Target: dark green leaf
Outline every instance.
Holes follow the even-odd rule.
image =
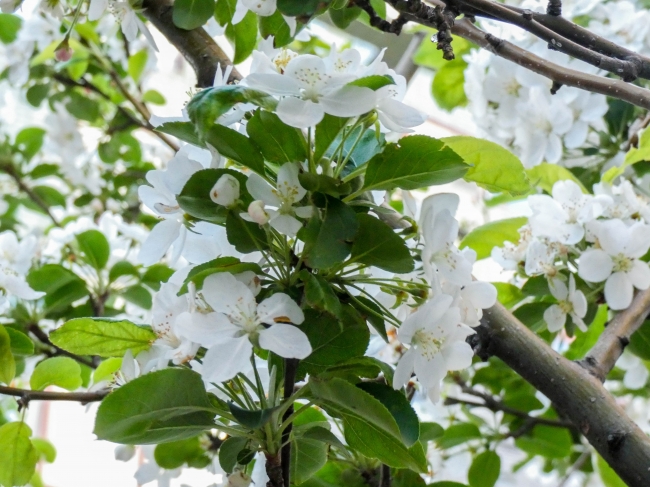
[[[372,300],[362,295],[354,297],[355,306],[361,315],[377,332],[387,343],[388,339],[385,322],[381,308]]]
[[[33,193],[37,195],[46,206],[65,206],[66,203],[65,198],[59,191],[54,188],[49,186],[42,186],[36,186],[32,188]],[[40,210],[40,206],[36,208]]]
[[[173,13],[172,18],[174,25],[182,29],[191,30],[201,27],[211,18],[215,10],[215,0],[175,0],[173,8]]]
[[[536,425],[530,434],[520,437],[515,440],[515,444],[518,448],[531,455],[540,455],[547,458],[564,458],[570,455],[573,442],[570,434],[568,430],[544,425]]]
[[[347,7],[349,8],[337,9],[330,9],[329,13],[332,23],[337,27],[344,30],[348,28],[353,21],[357,19],[362,12],[361,8],[357,7]]]
[[[476,425],[469,423],[458,423],[452,425],[446,429],[442,437],[437,440],[438,446],[442,449],[447,449],[474,439],[481,437],[481,433]]]
[[[494,487],[500,474],[501,464],[499,455],[493,451],[488,450],[476,456],[473,460],[468,473],[468,479],[471,487]]]
[[[179,291],[179,295],[187,293],[188,289],[188,283],[193,282],[197,289],[202,289],[204,280],[210,275],[222,272],[228,272],[234,275],[247,271],[251,271],[259,275],[265,274],[260,266],[254,263],[243,263],[238,259],[234,257],[220,257],[213,260],[196,266],[191,269],[183,285]]]
[[[221,125],[214,125],[206,135],[206,142],[218,150],[220,154],[251,169],[260,174],[264,175],[264,158],[258,148],[254,145],[250,139],[237,131]]]
[[[388,190],[396,188],[411,190],[438,184],[444,184],[455,180],[463,176],[469,168],[457,154],[447,147],[440,140],[422,135],[415,135],[402,138],[399,145],[393,144],[387,146],[383,152],[378,154],[369,161],[365,176],[364,189],[368,191],[383,189]]]
[[[248,442],[247,438],[239,437],[230,437],[219,447],[219,462],[222,469],[228,474],[232,472],[237,464],[237,459],[240,452],[245,449]]]
[[[331,285],[321,276],[312,274],[305,269],[299,273],[305,285],[305,301],[311,308],[328,312],[335,316],[339,316],[342,311],[341,304]]]
[[[210,402],[200,375],[188,369],[180,368],[169,368],[147,374],[123,385],[104,399],[97,412],[94,433],[101,439],[124,444],[148,444],[179,440],[193,437],[208,429],[215,427],[214,420],[215,412]]]
[[[191,122],[166,122],[155,128],[156,131],[165,133],[176,137],[181,140],[200,147],[203,146],[195,130],[195,125]]]
[[[30,105],[35,107],[39,107],[43,101],[48,96],[50,89],[50,84],[35,84],[28,89],[26,93],[26,98]],[[2,29],[0,26],[0,32]]]
[[[46,309],[48,312],[59,311],[71,304],[73,302],[88,295],[88,292],[84,281],[71,271],[56,264],[48,264],[38,269],[32,270],[27,276],[27,281],[32,289],[46,293],[45,300]]]
[[[119,261],[112,266],[109,272],[109,281],[113,282],[120,277],[125,276],[133,276],[138,277],[139,275],[137,268],[131,263],[127,261]]]
[[[327,461],[327,444],[315,439],[306,438],[304,436],[291,442],[291,461],[290,466],[291,478],[292,484],[299,485],[307,480],[319,470]]]
[[[140,285],[135,285],[127,288],[123,290],[120,294],[124,299],[133,304],[147,310],[150,310],[152,306],[152,295],[144,286]]]
[[[420,425],[420,435],[419,440],[424,443],[431,441],[436,440],[444,435],[444,430],[439,424],[430,422],[421,422]]]
[[[274,39],[274,46],[277,48],[283,47],[290,43],[293,39],[291,35],[291,29],[283,17],[280,11],[276,10],[274,14],[270,16],[259,16],[258,20],[259,24],[259,31],[261,36],[265,39],[272,35]]]
[[[10,341],[11,352],[16,355],[30,355],[34,353],[34,343],[27,335],[13,328],[5,326],[0,326],[2,328],[6,331],[9,337]],[[2,363],[3,359],[0,359],[0,363]],[[3,347],[0,344],[0,349]]]
[[[88,263],[98,270],[103,269],[108,261],[110,254],[110,246],[108,241],[104,235],[97,230],[88,230],[77,235],[76,238],[78,244]]]
[[[222,27],[231,22],[236,9],[237,0],[217,0],[214,14],[215,18]]]
[[[246,206],[252,200],[246,188],[247,177],[241,172],[230,169],[217,169],[209,168],[200,170],[192,175],[183,188],[180,194],[176,198],[179,205],[185,212],[194,217],[203,220],[222,224],[225,222],[228,211],[227,208],[214,202],[211,198],[211,191],[216,183],[223,175],[227,174],[232,176],[239,181],[240,197]]]
[[[256,223],[243,220],[241,217],[233,212],[229,212],[226,219],[226,229],[228,242],[235,247],[238,252],[245,253],[249,253],[265,249],[269,246],[268,245],[265,231]]]
[[[16,148],[22,153],[24,158],[26,161],[31,160],[32,157],[38,153],[42,146],[46,132],[43,128],[30,127],[22,130],[16,135],[15,144]]]
[[[315,142],[314,159],[317,163],[328,150],[332,144],[342,132],[349,119],[337,117],[327,114],[324,117],[316,126],[315,133]]]
[[[325,428],[321,426],[315,426],[306,430],[301,436],[303,438],[307,438],[316,440],[336,446],[340,448],[345,449],[345,445],[339,440],[337,436],[333,434],[330,430]]]
[[[252,429],[259,429],[270,420],[275,409],[249,410],[241,408],[230,401],[228,405],[230,411],[236,420],[242,425]]]
[[[367,214],[360,213],[356,215],[359,228],[351,249],[351,259],[355,262],[359,262],[395,273],[408,273],[414,269],[414,260],[404,240],[395,233],[390,227],[380,220]]]
[[[229,24],[226,29],[226,36],[231,43],[234,44],[234,55],[232,60],[234,64],[239,64],[248,58],[255,48],[257,41],[257,16],[253,11],[248,11],[242,20],[236,24]]]
[[[348,183],[344,183],[340,180],[332,177],[321,174],[305,173],[299,173],[299,181],[303,188],[311,192],[318,192],[338,197],[344,195],[349,194],[351,190],[351,185]]]
[[[330,1],[326,0],[277,0],[277,7],[284,15],[291,16],[312,16],[322,5],[326,5]]]
[[[188,439],[158,444],[154,451],[154,457],[157,464],[164,469],[175,469],[180,467],[187,463],[189,463],[205,454],[205,450],[201,447],[199,437],[188,438]]]
[[[628,348],[633,353],[644,360],[650,360],[650,320],[646,320],[638,330],[632,334]]]
[[[247,122],[246,129],[251,140],[259,149],[266,160],[278,164],[283,164],[287,162],[301,162],[307,159],[306,146],[306,142],[300,130],[285,124],[274,113],[266,111],[260,109],[256,111],[252,118]]]

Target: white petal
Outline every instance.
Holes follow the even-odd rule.
[[[261,200],[266,204],[271,206],[280,207],[281,202],[273,188],[260,176],[254,173],[249,176],[246,186],[251,195],[257,200]]]
[[[223,272],[210,275],[205,280],[203,286],[202,294],[206,302],[211,306],[214,311],[225,314],[235,320],[241,319],[242,314],[249,316],[254,315],[257,306],[252,292],[245,284],[237,280],[232,274]]]
[[[282,196],[284,200],[289,201],[293,204],[301,200],[305,196],[306,190],[301,185],[299,179],[299,173],[300,167],[298,163],[285,163],[279,169],[277,177],[277,190]]]
[[[206,353],[203,359],[201,373],[205,381],[218,383],[229,380],[239,373],[247,370],[250,365],[250,359],[253,347],[249,340],[247,335],[224,342],[210,348]]]
[[[149,266],[160,261],[167,252],[173,243],[179,236],[182,224],[174,219],[168,219],[160,222],[154,227],[142,246],[137,259],[145,266]]]
[[[273,95],[300,95],[300,88],[297,82],[290,77],[275,73],[253,73],[246,77],[246,83],[249,87],[260,90]]]
[[[179,315],[174,326],[174,331],[176,335],[187,339],[204,347],[208,348],[220,343],[234,338],[237,333],[241,331],[241,328],[231,323],[230,321],[224,314],[215,312],[206,314],[185,312]]]
[[[88,20],[93,21],[98,20],[102,16],[108,5],[108,0],[91,0],[88,11]]]
[[[590,282],[601,282],[609,277],[613,269],[613,263],[611,258],[605,251],[598,249],[593,249],[585,251],[580,257],[578,273],[581,278]]]
[[[276,293],[259,304],[257,311],[258,317],[262,323],[270,324],[281,323],[292,323],[298,325],[304,321],[304,313],[291,297],[283,293]]]
[[[441,352],[445,360],[447,370],[451,371],[462,370],[470,366],[471,365],[474,354],[473,350],[469,344],[463,341],[456,341],[443,348]]]
[[[271,327],[260,332],[259,337],[259,343],[261,348],[269,350],[282,357],[287,358],[292,358],[303,359],[309,356],[312,351],[311,345],[306,334],[296,327],[292,325],[279,323],[271,326]]]
[[[396,367],[393,380],[393,386],[395,389],[399,389],[406,385],[409,381],[413,372],[416,354],[415,349],[409,349],[401,357]]]
[[[240,0],[246,7],[260,16],[270,16],[275,12],[276,8],[276,0]]]
[[[626,309],[631,303],[633,296],[633,285],[625,272],[615,272],[607,279],[604,290],[604,293],[607,303],[612,310],[619,310]]]
[[[398,339],[403,343],[410,344],[414,333],[419,329],[434,324],[443,317],[448,310],[452,303],[453,298],[446,294],[439,294],[422,306],[414,313],[409,316],[400,327],[398,331]]]
[[[566,300],[569,295],[569,291],[566,285],[560,278],[555,278],[549,281],[549,289],[551,293],[556,299],[561,300]]]
[[[634,390],[642,388],[646,383],[648,379],[649,373],[647,367],[643,363],[639,363],[638,365],[630,369],[626,372],[624,377],[623,382],[626,388]]]
[[[544,319],[547,324],[548,330],[552,332],[556,332],[563,328],[566,321],[566,313],[563,312],[559,305],[554,304],[545,310],[544,315]]]
[[[282,234],[290,237],[294,237],[302,227],[302,223],[291,215],[282,214],[278,213],[276,216],[270,219],[269,224],[277,231]]]
[[[644,290],[650,288],[650,269],[647,263],[640,260],[635,260],[633,263],[632,269],[627,273],[629,278],[632,283],[637,289]]]
[[[293,97],[288,97],[280,100],[276,109],[276,115],[286,124],[298,128],[308,128],[314,126],[320,122],[324,115],[323,107],[309,100],[304,100]]]
[[[578,290],[573,295],[571,302],[573,305],[574,314],[583,319],[586,314],[588,305],[587,300],[583,292]]]
[[[497,291],[494,285],[490,283],[478,281],[473,281],[465,286],[461,291],[461,295],[464,300],[469,300],[474,307],[482,309],[488,309],[496,303],[497,295]]]
[[[376,103],[376,95],[374,91],[369,88],[353,86],[345,86],[340,89],[326,96],[322,97],[319,101],[326,113],[339,117],[349,117],[361,115],[368,112],[374,108]]]
[[[378,106],[379,119],[389,130],[397,132],[403,132],[409,128],[421,125],[426,119],[419,111],[401,102],[394,99],[387,98],[381,101]]]

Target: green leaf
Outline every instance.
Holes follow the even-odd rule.
[[[247,177],[241,172],[230,169],[219,169],[209,168],[200,170],[193,174],[184,186],[180,193],[176,198],[179,205],[185,212],[194,217],[203,220],[222,224],[226,221],[226,217],[228,212],[227,208],[214,202],[211,198],[210,194],[212,189],[216,183],[223,175],[228,174],[238,180],[240,191],[240,197],[247,206],[252,200],[246,188]]]
[[[10,340],[11,352],[16,355],[32,355],[34,352],[34,343],[27,335],[13,328],[4,326],[0,326],[2,328],[7,332]]]
[[[222,27],[231,22],[235,12],[237,3],[237,0],[217,0],[214,14],[215,18]]]
[[[31,429],[24,422],[12,422],[0,426],[0,484],[5,487],[22,486],[27,484],[30,480],[35,471],[36,464],[38,460],[38,453],[30,441]]]
[[[28,89],[26,93],[26,98],[30,105],[35,107],[39,107],[43,101],[47,98],[50,90],[50,84],[35,84]],[[0,32],[3,30],[0,26]]]
[[[110,256],[110,246],[108,241],[104,235],[97,230],[88,230],[77,235],[76,238],[78,245],[88,261],[95,269],[100,270],[104,268]]]
[[[465,81],[464,74],[467,64],[462,58],[458,58],[451,61],[447,61],[438,71],[434,77],[432,85],[432,96],[440,108],[450,111],[457,107],[461,107],[467,104],[467,98],[464,87]]]
[[[305,309],[305,322],[299,327],[307,336],[312,347],[312,354],[300,362],[300,368],[312,374],[317,374],[323,371],[325,367],[341,363],[349,359],[363,356],[368,345],[370,336],[368,328],[365,322],[361,321],[353,308],[345,305],[339,318],[327,313],[320,313],[313,309]]]
[[[258,26],[260,35],[265,39],[273,35],[274,41],[274,47],[279,48],[286,46],[293,40],[291,33],[291,29],[283,17],[280,11],[276,10],[272,16],[258,16]]]
[[[174,469],[182,467],[184,464],[188,464],[200,457],[204,456],[205,450],[201,447],[199,437],[190,438],[171,442],[162,443],[156,446],[154,453],[155,462],[161,467],[165,469]]]
[[[539,187],[551,195],[553,185],[558,181],[565,180],[570,180],[576,183],[582,189],[583,193],[588,194],[589,192],[575,175],[565,168],[555,164],[543,163],[526,171],[532,185]]]
[[[41,291],[46,293],[45,299],[46,310],[49,312],[59,311],[65,308],[73,302],[88,295],[88,292],[84,281],[71,271],[57,264],[48,264],[38,269],[32,270],[27,276],[27,281],[31,288],[37,291]]]
[[[385,86],[396,84],[394,80],[390,75],[372,75],[370,76],[363,77],[349,83],[348,84],[349,86],[366,87],[371,89],[375,91]]]
[[[500,475],[501,463],[499,455],[493,451],[488,450],[476,456],[473,460],[468,473],[468,480],[471,487],[494,487]]]
[[[500,282],[495,282],[491,284],[493,284],[497,290],[497,300],[504,306],[509,309],[516,304],[523,300],[525,296],[519,288],[513,284]]]
[[[226,28],[225,34],[228,39],[234,46],[234,55],[232,61],[235,65],[241,63],[249,57],[255,48],[257,43],[257,16],[253,11],[248,11],[242,20],[236,24],[229,24]]]
[[[351,259],[355,262],[359,262],[398,274],[411,272],[414,268],[415,264],[409,249],[403,239],[398,235],[386,224],[380,220],[367,214],[359,213],[357,217],[359,228],[351,249]]]
[[[0,41],[5,44],[9,44],[16,40],[17,36],[22,24],[21,18],[15,15],[3,13],[0,13]]]
[[[631,147],[627,153],[625,158],[624,165],[625,166],[631,165],[643,161],[650,161],[650,131],[647,127],[641,133],[639,137],[638,147]]]
[[[326,195],[322,211],[323,215],[322,221],[316,213],[311,219],[306,226],[298,232],[298,237],[305,242],[305,249],[303,253],[306,257],[306,262],[311,268],[324,269],[343,262],[349,254],[352,246],[351,242],[357,233],[358,225],[356,214],[352,208],[336,198]]]
[[[477,260],[484,259],[490,257],[493,248],[502,246],[507,241],[515,243],[519,241],[520,236],[519,229],[525,225],[528,219],[525,217],[517,217],[488,223],[476,228],[464,237],[459,248],[461,249],[468,247],[474,250],[477,254]]]
[[[325,465],[327,461],[327,444],[315,439],[306,438],[304,436],[291,442],[292,448],[291,447],[290,470],[292,484],[299,485],[306,481]]]
[[[29,161],[32,157],[38,153],[42,146],[46,132],[44,129],[33,127],[22,129],[16,136],[15,141],[16,148],[22,153],[25,160]]]
[[[438,423],[428,422],[421,422],[420,425],[420,431],[419,440],[425,444],[430,441],[436,440],[444,435],[444,429]]]
[[[362,295],[355,296],[354,302],[358,311],[361,315],[377,332],[388,344],[388,339],[385,322],[381,308],[372,300]]]
[[[181,140],[200,147],[203,146],[196,132],[194,123],[188,122],[166,122],[155,128],[156,131],[171,135]]]
[[[109,274],[109,281],[112,282],[123,276],[130,276],[139,277],[139,273],[136,267],[131,263],[127,261],[119,261],[110,268]]]
[[[32,188],[32,191],[48,206],[65,206],[66,203],[65,198],[59,191],[54,188],[47,186],[42,185]],[[40,207],[37,208],[42,211]]]
[[[165,105],[166,101],[163,95],[159,91],[153,90],[148,90],[142,94],[142,102],[150,103],[158,105]]]
[[[625,487],[628,485],[622,481],[618,475],[607,463],[600,455],[596,454],[591,458],[595,461],[597,470],[603,483],[607,487]]]
[[[220,125],[214,125],[206,135],[206,142],[215,148],[222,155],[251,169],[259,174],[264,175],[264,159],[262,154],[249,138],[233,129]]]
[[[216,413],[210,402],[200,375],[188,369],[180,368],[169,368],[147,374],[129,382],[113,392],[103,400],[98,410],[94,430],[99,439],[125,444],[153,444],[184,439],[194,437],[206,430],[214,427],[214,417]]]
[[[457,423],[448,427],[445,431],[442,437],[437,440],[438,447],[442,449],[447,449],[477,438],[481,438],[481,433],[477,426],[471,423]]]
[[[95,318],[78,318],[69,321],[50,334],[50,340],[57,346],[69,352],[81,355],[97,355],[103,357],[121,357],[130,349],[134,356],[140,352],[148,349],[157,337],[151,330],[136,325],[127,320],[114,321],[109,319]]]
[[[571,435],[568,430],[544,425],[536,425],[530,434],[520,437],[515,440],[515,444],[518,448],[531,455],[540,455],[547,458],[564,458],[570,455],[573,442]]]
[[[342,379],[335,378],[327,381],[319,381],[312,378],[310,386],[315,399],[327,412],[343,420],[346,441],[351,448],[370,458],[375,458],[392,467],[399,468],[409,468],[419,471],[426,471],[426,460],[422,447],[419,442],[409,449],[403,444],[398,426],[392,415],[382,404],[369,394]]]
[[[139,83],[141,77],[147,62],[148,58],[148,53],[147,49],[142,49],[129,57],[128,62],[127,72],[136,83]]]
[[[230,437],[220,446],[218,455],[220,467],[227,473],[231,474],[237,464],[237,459],[240,452],[245,449],[249,439],[242,437]]]
[[[45,439],[38,438],[31,439],[32,444],[37,451],[40,457],[49,463],[53,463],[55,461],[57,454],[56,449],[53,444],[49,441]]]
[[[384,384],[369,382],[361,383],[357,384],[357,387],[371,395],[385,406],[389,411],[397,423],[400,431],[402,440],[408,448],[418,441],[420,432],[420,426],[418,418],[413,408],[407,398],[402,392],[395,389]]]
[[[155,264],[150,266],[142,277],[141,281],[144,284],[155,290],[159,290],[161,283],[169,281],[168,280],[174,272],[174,271],[167,266],[163,264]]]
[[[413,57],[413,62],[418,65],[437,70],[441,69],[449,62],[443,58],[442,50],[437,49],[436,43],[431,42],[430,38],[425,36]],[[461,37],[453,36],[452,44],[455,55],[458,59],[470,51],[475,45]]]
[[[228,242],[235,247],[237,251],[245,254],[268,248],[266,233],[259,225],[253,222],[249,222],[244,220],[234,212],[229,212],[226,219],[226,229]]]
[[[0,326],[0,383],[10,384],[14,377],[16,372],[16,364],[11,349],[11,341],[10,336],[5,326]]]
[[[532,189],[524,168],[520,160],[509,151],[496,143],[482,139],[466,136],[455,136],[441,139],[446,145],[452,149],[466,162],[472,165],[464,176],[464,180],[476,182],[480,186],[492,192],[507,192],[514,195],[526,193]]]
[[[341,134],[349,119],[337,117],[327,114],[324,117],[316,126],[315,133],[315,142],[314,159],[317,163],[328,150],[332,144]]]
[[[172,17],[173,23],[178,27],[185,30],[192,30],[203,26],[212,16],[215,10],[215,0],[176,0],[174,3]]]
[[[427,485],[430,487],[470,487],[468,485],[452,481],[441,481],[439,482],[435,482]]]
[[[75,91],[69,93],[69,99],[64,106],[71,115],[78,119],[93,123],[100,115],[100,107],[98,102]]]
[[[633,353],[644,360],[650,360],[650,320],[646,320],[638,330],[632,334],[628,348]]]
[[[604,332],[608,319],[608,310],[607,305],[603,304],[598,306],[598,310],[592,322],[589,326],[586,333],[578,333],[575,339],[571,344],[565,355],[570,360],[578,360],[584,358],[595,344],[600,336]],[[636,354],[637,345],[630,344],[627,349]],[[647,348],[643,347],[644,355],[650,357],[650,347]],[[631,341],[635,341],[633,334]]]
[[[262,110],[257,110],[253,116],[246,125],[246,129],[251,141],[257,146],[266,160],[280,165],[289,162],[302,162],[307,159],[306,146],[306,142],[300,130],[289,126],[283,123],[276,114]]]
[[[105,380],[110,380],[116,372],[120,370],[122,363],[122,358],[115,357],[113,358],[109,358],[101,362],[98,366],[93,373],[93,383],[97,384],[99,382]]]
[[[343,183],[340,179],[336,179],[332,177],[321,174],[305,173],[298,174],[299,181],[303,188],[311,192],[318,192],[337,197],[351,193],[351,187],[350,183]]]
[[[399,145],[389,144],[384,150],[369,161],[365,177],[364,190],[390,190],[396,188],[411,190],[451,182],[463,176],[469,168],[459,156],[438,139],[422,135],[413,135],[401,139]]]
[[[33,390],[43,390],[50,385],[54,385],[72,391],[82,386],[81,367],[74,359],[67,357],[53,357],[40,362],[35,368],[30,379],[30,385]]]
[[[315,275],[304,268],[300,273],[300,277],[305,285],[305,293],[304,291],[305,302],[313,309],[325,311],[335,316],[339,316],[342,311],[340,300],[327,280],[319,275]]]
[[[277,105],[277,101],[271,95],[239,85],[226,85],[205,89],[196,94],[187,106],[188,115],[196,127],[199,134],[205,135],[217,123],[217,119],[238,103],[251,103],[268,110],[273,111]]]
[[[150,310],[152,306],[153,297],[149,290],[147,290],[144,286],[140,285],[136,285],[125,288],[119,295],[127,301],[146,310]]]
[[[300,435],[301,438],[307,438],[316,440],[345,449],[346,447],[339,439],[336,435],[333,434],[330,430],[325,428],[321,426],[314,426],[309,428]]]
[[[316,0],[277,0],[277,7],[284,15],[291,16],[310,16],[317,12],[317,11],[322,5],[326,5],[330,1]]]
[[[353,21],[357,19],[362,12],[361,8],[357,7],[347,7],[349,8],[335,9],[329,8],[329,15],[331,20],[334,25],[340,29],[344,30],[348,28]]]
[[[275,408],[256,410],[250,410],[244,409],[229,401],[228,407],[237,422],[246,427],[252,429],[258,429],[265,425],[271,418]]]
[[[238,258],[228,256],[226,257],[219,257],[213,260],[196,266],[191,269],[181,288],[177,295],[187,294],[189,282],[193,282],[197,289],[202,289],[204,280],[209,276],[216,273],[228,272],[234,275],[247,271],[251,271],[258,275],[264,274],[264,272],[258,264],[245,262],[243,264]]]

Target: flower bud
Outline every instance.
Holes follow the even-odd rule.
[[[226,487],[249,487],[252,481],[250,476],[245,473],[240,471],[237,471],[232,473],[232,474],[228,476],[227,481]]]
[[[265,211],[264,206],[264,202],[261,200],[255,200],[249,205],[248,209],[248,213],[252,221],[262,225],[266,224],[270,218],[269,214]]]
[[[63,62],[68,61],[71,59],[73,52],[69,45],[68,40],[66,37],[57,47],[55,51],[55,60]]]
[[[135,454],[135,447],[131,445],[120,445],[115,448],[114,454],[116,460],[127,462],[133,458]]]
[[[223,174],[215,184],[210,192],[210,197],[214,203],[227,207],[232,206],[238,199],[240,195],[240,185],[238,180],[233,176],[229,174]]]

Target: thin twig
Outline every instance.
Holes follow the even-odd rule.
[[[591,451],[585,450],[578,458],[576,461],[567,472],[566,474],[556,487],[564,487],[572,475],[574,473],[582,468],[582,467],[591,456]]]
[[[650,313],[650,290],[645,290],[637,293],[629,307],[619,313],[610,321],[592,349],[588,353],[579,363],[602,382],[613,368],[626,347],[629,343],[631,335],[639,328]]]
[[[67,401],[78,402],[85,404],[92,402],[97,402],[102,400],[112,391],[108,388],[93,392],[66,392],[38,391],[28,390],[4,386],[0,386],[0,394],[19,397],[19,402],[22,407],[27,406],[30,401],[34,400],[57,401]]]

